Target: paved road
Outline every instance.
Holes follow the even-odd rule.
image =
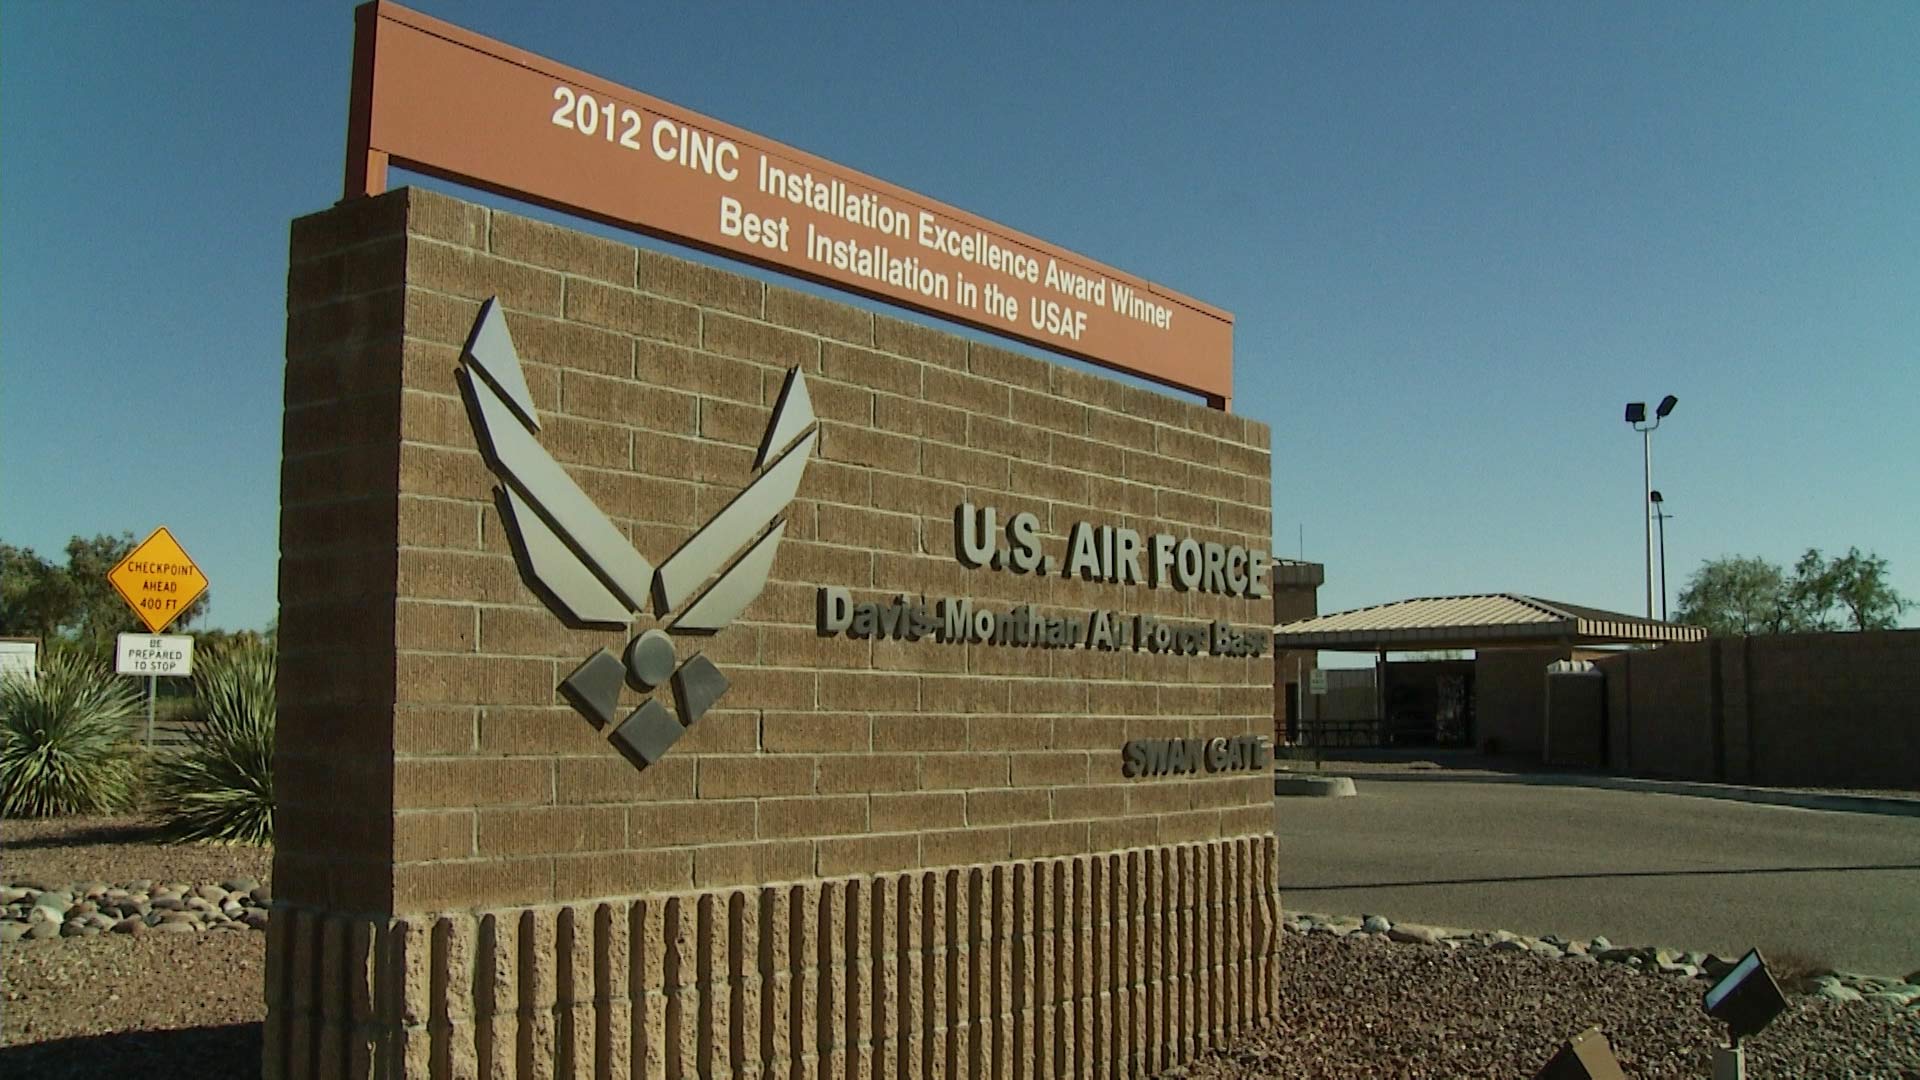
[[[1920,969],[1920,818],[1800,809],[1679,796],[1514,782],[1479,775],[1405,774],[1355,775],[1361,793],[1355,798],[1277,798],[1283,902],[1289,910],[1382,915],[1398,920],[1571,937],[1603,934],[1619,944],[1658,945],[1736,955],[1751,946],[1853,971],[1900,976]]]

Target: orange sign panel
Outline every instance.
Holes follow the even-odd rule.
[[[1222,409],[1231,397],[1232,316],[1226,312],[879,179],[390,3],[376,2],[358,8],[353,95],[350,109],[346,198],[380,193],[389,162],[758,264],[953,320],[1202,395]]]
[[[166,527],[162,526],[136,547],[108,573],[108,579],[141,619],[150,633],[158,633],[171,623],[207,589],[209,582]]]

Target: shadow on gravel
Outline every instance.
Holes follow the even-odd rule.
[[[259,1077],[262,1046],[262,1024],[255,1023],[156,1031],[127,1032],[78,1037],[0,1048],[0,1076],[54,1080],[86,1080],[115,1076],[217,1076],[225,1078]]]
[[[162,842],[161,827],[158,823],[139,821],[87,826],[21,838],[8,839],[5,847],[18,850],[28,849],[59,848],[98,844],[141,844]]]
[[[1282,891],[1307,892],[1378,888],[1398,888],[1589,880],[1614,880],[1618,879],[1836,873],[1920,870],[1920,864],[1860,864],[1856,865],[1769,867],[1601,872],[1498,876],[1306,885],[1280,883]]]

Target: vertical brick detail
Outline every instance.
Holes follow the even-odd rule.
[[[273,924],[282,945],[270,970],[267,1075],[469,1077],[899,1077],[987,1078],[1140,1076],[1172,1068],[1275,1013],[1278,914],[1273,839],[1252,837],[1103,855],[596,903],[376,921],[287,909]]]

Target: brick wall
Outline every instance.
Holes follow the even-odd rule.
[[[1920,630],[1725,638],[1614,657],[1599,663],[1608,678],[1608,707],[1612,730],[1610,760],[1613,767],[1642,774],[1773,785],[1911,787],[1920,753]]]
[[[1497,753],[1537,757],[1541,754],[1546,693],[1546,668],[1555,661],[1569,658],[1574,653],[1569,646],[1533,649],[1478,649],[1473,664],[1475,698],[1475,742],[1483,748],[1497,742]]]
[[[958,867],[1034,867],[1105,852],[1209,850],[1233,838],[1271,836],[1270,786],[1265,771],[1126,780],[1119,747],[1131,738],[1267,735],[1273,713],[1272,659],[855,639],[817,631],[816,588],[840,585],[862,601],[959,596],[1002,610],[1021,604],[1079,617],[1096,608],[1267,630],[1271,601],[965,567],[953,554],[957,503],[1037,514],[1044,551],[1064,565],[1067,531],[1080,520],[1264,549],[1271,529],[1266,425],[882,315],[432,193],[406,189],[299,220],[292,228],[281,576],[283,673],[276,895],[281,903],[362,928],[284,946],[279,978],[292,979],[271,1038],[312,1048],[298,1024],[321,1020],[292,959],[318,949],[348,972],[385,961],[383,919],[412,913],[518,911],[568,904]],[[637,771],[555,689],[595,649],[622,650],[632,632],[568,628],[543,604],[516,563],[458,383],[461,353],[485,297],[501,302],[540,420],[539,441],[656,565],[742,488],[789,367],[804,372],[822,431],[764,593],[726,630],[691,644],[721,668],[731,688],[657,763]],[[1217,874],[1190,902],[1224,903]]]
[[[1272,575],[1274,580],[1272,617],[1276,626],[1317,616],[1317,590],[1324,582],[1324,564],[1290,560],[1276,567]],[[1299,719],[1304,720],[1315,715],[1316,703],[1310,693],[1309,676],[1318,666],[1319,650],[1277,650],[1273,655],[1275,694],[1273,717],[1275,744],[1281,744],[1286,738],[1286,695],[1289,684],[1295,684],[1298,697]]]

